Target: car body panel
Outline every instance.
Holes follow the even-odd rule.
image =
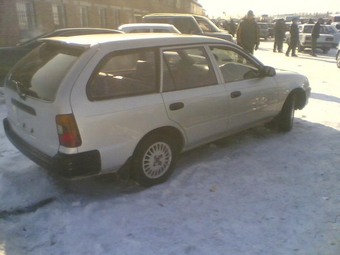
[[[340,38],[340,31],[333,25],[324,25],[327,27],[329,34],[333,35],[334,37],[334,39],[333,48],[337,48],[339,46]]]

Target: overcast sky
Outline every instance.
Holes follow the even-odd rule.
[[[271,15],[291,13],[303,13],[328,12],[340,12],[340,0],[325,0],[306,3],[306,1],[287,0],[283,1],[263,0],[258,1],[250,0],[235,0],[237,1],[229,0],[197,0],[202,5],[206,12],[210,17],[214,16],[215,18],[222,15],[223,12],[225,12],[227,16],[233,15],[231,16],[239,15],[243,16],[248,10],[253,10],[256,16],[257,15],[267,14]]]

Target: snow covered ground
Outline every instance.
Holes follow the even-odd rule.
[[[49,175],[41,168],[26,158],[11,145],[0,127],[0,255],[7,255],[87,255],[179,255],[183,254],[206,255],[336,255],[340,253],[340,71],[335,64],[335,50],[331,50],[327,55],[320,53],[318,58],[309,56],[308,51],[299,54],[299,58],[286,57],[281,53],[272,53],[273,41],[261,42],[260,48],[254,55],[268,65],[296,71],[306,75],[310,79],[312,94],[308,106],[301,111],[297,111],[293,131],[284,134],[261,127],[238,134],[181,155],[174,173],[166,183],[148,189],[142,188],[131,182],[123,182],[110,175],[76,181],[66,181]],[[0,120],[6,117],[5,101],[0,97]]]

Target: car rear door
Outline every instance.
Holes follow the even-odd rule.
[[[204,47],[203,46],[185,47],[171,48],[163,49],[162,53],[163,59],[163,91],[162,95],[169,118],[179,124],[185,132],[187,140],[187,147],[194,146],[200,143],[206,142],[217,137],[225,135],[226,129],[228,123],[229,107],[229,98],[226,90],[223,84],[218,84],[215,71]]]

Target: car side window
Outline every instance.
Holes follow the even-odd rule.
[[[222,47],[214,47],[216,46],[210,48],[216,59],[224,79],[225,83],[257,78],[259,74],[259,70],[255,63],[245,55],[243,55],[235,50]]]
[[[202,19],[196,19],[196,20],[198,23],[203,32],[213,32],[213,30],[211,28],[210,24],[206,21]]]
[[[192,47],[190,48],[184,48],[168,49],[163,51],[163,91],[169,91],[187,89],[198,87],[207,86],[217,84],[217,78],[211,63],[203,47]]]
[[[149,33],[150,31],[150,29],[146,29],[138,28],[139,29],[134,29],[129,32],[131,33]]]
[[[169,30],[160,28],[156,28],[152,30],[154,31],[152,32],[157,33],[171,33]]]
[[[146,49],[135,51],[129,51],[117,53],[104,58],[95,70],[90,79],[87,85],[87,92],[88,96],[91,101],[103,100],[113,98],[125,97],[137,95],[155,93],[156,91],[156,81],[155,54],[154,50]]]

